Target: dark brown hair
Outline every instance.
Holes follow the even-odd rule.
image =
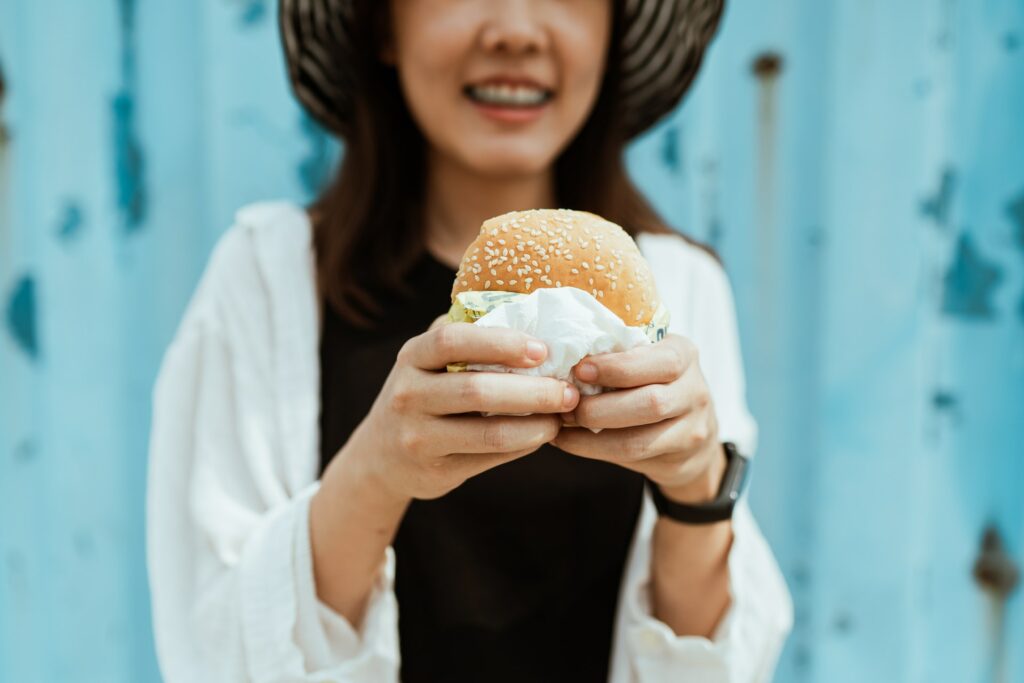
[[[423,216],[426,168],[425,141],[406,106],[395,70],[378,59],[380,41],[389,25],[388,2],[365,0],[355,3],[355,26],[369,29],[352,31],[356,96],[350,134],[346,137],[344,157],[336,177],[311,208],[319,296],[350,322],[369,327],[379,309],[371,291],[405,292],[405,277],[426,249]],[[629,178],[624,163],[625,136],[616,104],[621,23],[621,2],[616,0],[605,76],[595,106],[583,127],[555,163],[555,195],[560,207],[590,211],[617,223],[634,235],[643,232],[671,232]]]

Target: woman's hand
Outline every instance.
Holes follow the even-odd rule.
[[[437,326],[405,343],[398,358],[373,407],[345,448],[359,454],[374,479],[396,494],[421,499],[440,497],[476,474],[529,453],[555,438],[562,422],[557,415],[575,409],[580,395],[572,385],[554,379],[488,372],[446,373],[446,364],[458,362],[497,364],[524,368],[539,365],[547,355],[546,345],[520,332],[504,329],[488,329],[464,323]],[[479,413],[503,414],[483,417]]]
[[[696,347],[684,337],[669,334],[663,341],[622,352],[587,357],[576,366],[575,373],[580,380],[619,390],[582,398],[572,417],[579,426],[603,430],[596,434],[584,429],[563,429],[553,443],[563,450],[581,456],[609,461],[644,474],[659,485],[667,496],[681,502],[701,502],[715,496],[725,463],[723,451],[718,441],[718,424],[708,388],[700,369]]]

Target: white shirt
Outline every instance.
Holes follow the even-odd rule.
[[[148,560],[156,644],[163,676],[171,683],[341,681],[363,683],[397,681],[399,665],[398,605],[393,589],[395,554],[389,549],[360,631],[317,599],[308,534],[309,500],[316,490],[319,461],[319,324],[310,225],[304,209],[285,202],[247,206],[218,244],[165,358],[155,388],[148,491]],[[713,638],[680,637],[652,616],[648,587],[655,512],[646,496],[619,595],[610,676],[612,683],[659,683],[675,680],[741,683],[769,680],[792,621],[791,602],[780,571],[745,502],[737,506],[729,565],[732,605]],[[638,241],[654,272],[659,291],[672,316],[671,330],[694,341],[717,411],[722,438],[753,454],[757,427],[748,412],[732,294],[725,272],[711,256],[674,235],[642,235]]]

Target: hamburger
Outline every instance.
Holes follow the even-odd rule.
[[[601,310],[560,326],[559,320],[530,321],[529,333],[542,328],[557,339],[540,338],[549,343],[566,343],[579,349],[573,364],[587,354],[625,349],[620,347],[661,339],[667,331],[668,315],[660,300],[650,268],[630,235],[621,227],[592,213],[562,209],[538,209],[508,213],[486,220],[475,240],[470,244],[461,260],[452,289],[449,319],[453,322],[477,322],[500,307],[513,303],[523,305],[528,297],[540,297],[545,290],[568,290],[554,295],[546,291],[547,308],[531,308],[531,312],[543,316],[543,311],[603,308],[615,315],[612,321]],[[561,367],[553,374],[564,377],[569,369]],[[574,343],[573,337],[587,337],[585,344]],[[448,369],[466,369],[462,363]],[[551,308],[555,298],[560,308]]]

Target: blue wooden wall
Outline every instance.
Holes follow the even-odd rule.
[[[791,585],[799,619],[776,678],[784,682],[1024,681],[1024,603],[1018,590],[1003,607],[971,578],[983,528],[994,523],[1018,566],[1024,554],[1024,3],[1020,0],[731,0],[722,32],[688,103],[631,149],[630,162],[639,182],[674,224],[720,249],[738,297],[752,405],[762,428],[753,504]],[[0,145],[0,682],[87,681],[114,683],[158,680],[150,632],[144,560],[143,507],[150,389],[160,358],[211,248],[238,206],[260,198],[309,198],[330,170],[335,147],[293,105],[286,88],[270,0],[0,0],[0,72],[3,76]]]

